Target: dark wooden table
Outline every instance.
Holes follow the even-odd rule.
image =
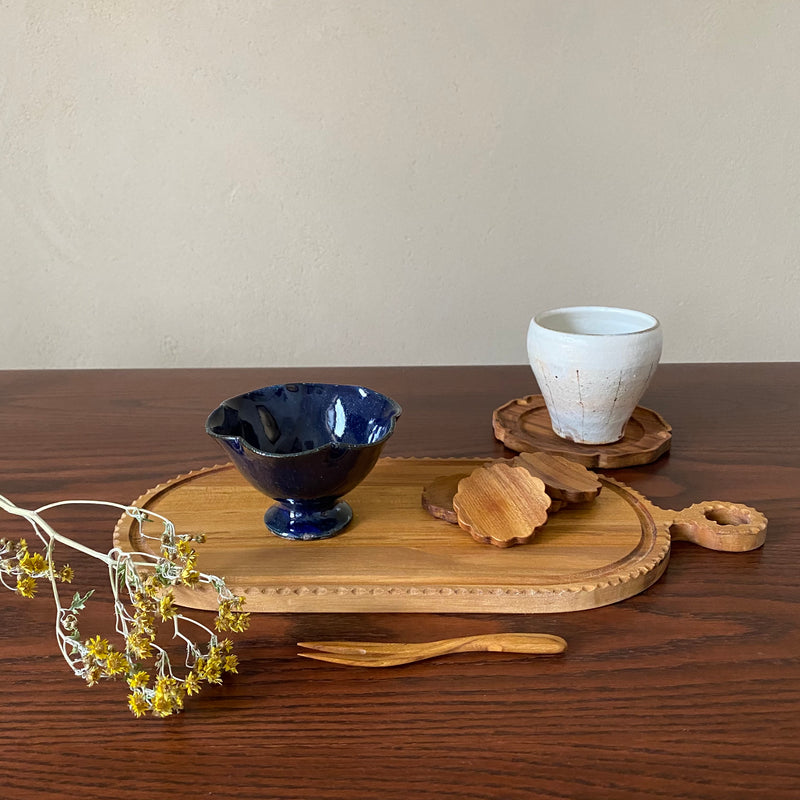
[[[173,800],[204,798],[297,798],[453,800],[544,798],[800,798],[800,364],[662,365],[643,404],[660,412],[674,427],[673,451],[652,465],[612,473],[663,507],[682,508],[700,500],[724,499],[755,506],[770,518],[766,545],[758,551],[727,555],[676,542],[665,576],[644,593],[614,606],[559,615],[333,614],[259,615],[237,640],[240,673],[192,698],[178,717],[134,719],[127,709],[125,683],[106,682],[91,688],[72,675],[56,648],[52,598],[25,599],[0,587],[0,797],[15,800],[62,798]],[[58,499],[90,498],[129,503],[144,490],[187,469],[220,462],[220,450],[203,432],[204,416],[223,398],[254,387],[290,380],[358,382],[393,395],[405,408],[386,455],[427,456],[493,456],[505,453],[491,433],[491,411],[507,400],[536,391],[529,368],[517,367],[0,372],[0,493],[27,509]],[[564,657],[540,658],[509,654],[464,654],[386,670],[362,670],[308,661],[296,657],[296,641],[331,638],[417,640],[484,632],[540,630],[565,636],[570,648]],[[79,509],[56,515],[60,531],[105,552],[117,514]],[[87,582],[106,583],[104,566],[90,560],[76,565]],[[19,520],[1,515],[0,537],[24,533]]]

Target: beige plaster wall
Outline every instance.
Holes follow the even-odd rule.
[[[536,309],[587,303],[636,307],[658,315],[665,328],[664,361],[800,360],[800,315],[797,311],[800,228],[800,2],[685,0],[360,0],[93,0],[9,0],[0,11],[0,367],[524,363],[527,320]]]

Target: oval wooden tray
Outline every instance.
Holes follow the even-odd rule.
[[[354,520],[344,533],[334,538],[315,542],[286,541],[269,533],[261,520],[270,501],[245,482],[231,464],[202,469],[174,479],[145,493],[132,504],[170,518],[179,533],[205,533],[205,543],[197,545],[199,570],[224,577],[233,591],[245,597],[247,610],[254,612],[459,612],[550,613],[593,608],[626,599],[652,585],[667,567],[672,537],[688,538],[718,549],[749,549],[763,543],[766,520],[753,510],[727,504],[700,504],[685,512],[662,511],[628,487],[601,476],[602,490],[594,503],[563,509],[549,519],[532,543],[503,550],[475,542],[463,529],[429,515],[421,506],[421,489],[439,476],[469,472],[487,461],[483,459],[414,459],[384,458],[348,499],[354,510]],[[137,523],[123,516],[114,530],[114,544],[123,550],[156,552],[152,541],[141,538]],[[187,589],[176,592],[176,601],[188,607],[215,609],[215,596]],[[143,532],[158,536],[159,525],[147,522]]]

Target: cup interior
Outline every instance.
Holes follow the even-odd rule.
[[[648,314],[630,309],[596,306],[581,306],[556,309],[540,313],[534,317],[534,321],[539,327],[559,333],[582,335],[626,335],[640,333],[656,328],[659,324],[656,318]]]

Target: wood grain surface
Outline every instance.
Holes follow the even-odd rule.
[[[718,553],[675,541],[669,570],[649,590],[613,606],[567,614],[268,614],[255,616],[249,632],[238,636],[239,674],[189,700],[182,715],[165,719],[134,719],[125,708],[125,686],[111,683],[89,688],[70,673],[56,648],[51,600],[0,593],[0,740],[3,744],[2,797],[12,800],[84,800],[218,798],[244,799],[537,800],[576,798],[797,798],[800,778],[800,366],[791,364],[662,365],[642,403],[667,418],[674,431],[671,452],[650,465],[607,472],[664,507],[684,508],[709,497],[733,500],[758,508],[770,519],[766,546],[745,553]],[[218,446],[203,433],[204,417],[221,399],[260,386],[293,379],[361,383],[394,396],[405,408],[385,456],[510,457],[492,433],[491,412],[510,399],[537,391],[528,367],[507,367],[250,370],[20,371],[0,373],[0,492],[26,508],[59,499],[95,498],[125,503],[165,477],[219,461]],[[326,640],[411,641],[530,630],[562,636],[570,645],[565,655],[547,659],[508,653],[465,653],[384,670],[345,667],[297,658],[296,642]],[[61,531],[100,549],[108,549],[117,514],[73,508],[48,517]],[[76,559],[78,583],[101,586],[106,578],[102,565]],[[0,518],[0,536],[23,534],[18,521]]]
[[[669,556],[671,523],[684,514],[662,511],[628,487],[605,477],[598,480],[605,489],[593,503],[581,504],[548,519],[545,485],[525,468],[508,466],[516,460],[388,458],[381,458],[371,473],[347,498],[355,517],[345,533],[320,542],[289,542],[268,532],[263,525],[264,508],[271,502],[250,486],[230,463],[193,471],[153,488],[131,504],[170,520],[179,532],[203,535],[203,542],[196,545],[198,570],[224,577],[231,591],[243,598],[248,612],[464,612],[543,613],[582,610],[620,601],[648,588],[663,573]],[[421,505],[422,488],[438,475],[459,474],[466,469],[471,473],[461,481],[454,503],[466,520],[454,526],[428,514]],[[113,543],[123,551],[158,554],[163,525],[157,518],[143,524],[125,515],[114,528]],[[203,589],[176,587],[175,602],[191,608],[216,609],[216,593],[208,586]],[[505,551],[512,536],[525,543],[535,531],[536,547],[516,547],[512,553],[483,548],[490,532]],[[533,509],[533,518],[515,532],[520,505]]]
[[[473,539],[479,542],[502,548],[530,543],[536,535],[548,523],[548,511],[552,501],[546,491],[544,482],[524,467],[513,466],[510,461],[493,461],[478,469],[473,469],[468,476],[461,480],[453,500],[458,525],[469,533]],[[535,550],[527,549],[520,552],[538,554],[544,551],[540,547]],[[510,567],[513,562],[510,556],[502,563],[505,568]],[[603,542],[610,538],[602,535]]]

